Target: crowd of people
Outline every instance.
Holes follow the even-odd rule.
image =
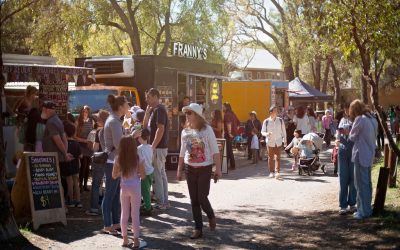
[[[24,144],[24,151],[43,152],[57,152],[65,197],[66,208],[83,208],[81,192],[91,191],[89,207],[85,214],[103,216],[103,233],[114,235],[122,234],[124,246],[128,246],[128,218],[132,217],[133,247],[144,246],[139,240],[140,232],[140,215],[151,216],[153,209],[166,210],[170,208],[168,197],[168,183],[165,166],[168,149],[168,136],[169,122],[166,108],[160,102],[160,92],[153,88],[146,93],[147,110],[143,110],[136,106],[130,107],[124,96],[108,96],[110,111],[101,110],[96,114],[91,113],[90,107],[84,105],[76,119],[70,112],[63,122],[56,113],[56,104],[51,101],[43,101],[40,109],[32,105],[26,108],[34,99],[35,91],[29,89],[29,102],[21,101],[20,110],[23,106],[27,121],[20,124],[21,135],[20,142]],[[180,152],[177,178],[181,180],[183,169],[185,171],[191,200],[195,229],[190,238],[195,239],[201,237],[203,225],[201,211],[205,211],[209,219],[210,229],[215,231],[216,221],[208,196],[213,165],[218,166],[213,174],[215,182],[221,175],[219,151],[213,128],[206,122],[201,105],[188,103],[182,110],[186,118],[182,135],[182,144]],[[90,191],[88,184],[90,168],[92,178]],[[214,115],[222,121],[220,113]],[[101,188],[105,186],[103,194]]]
[[[40,109],[35,103],[37,90],[28,87],[26,95],[16,108],[16,113],[21,116],[19,139],[26,151],[45,152],[57,152],[65,197],[65,205],[70,208],[83,206],[81,199],[81,192],[90,191],[90,206],[85,214],[103,217],[103,233],[117,235],[121,231],[124,246],[129,245],[127,227],[129,217],[132,217],[133,247],[140,246],[140,215],[151,216],[153,209],[164,211],[171,207],[168,197],[168,182],[165,166],[168,149],[169,120],[166,108],[160,101],[160,92],[154,88],[146,92],[147,110],[135,106],[131,107],[124,96],[108,96],[110,111],[102,110],[93,115],[89,106],[83,106],[76,120],[70,113],[63,122],[55,112],[56,104],[50,101],[43,102]],[[262,156],[261,149],[266,148],[268,159],[269,177],[280,179],[281,163],[280,159],[283,149],[293,160],[292,171],[297,170],[300,157],[309,157],[308,144],[302,145],[301,140],[304,135],[312,133],[323,138],[326,150],[333,146],[332,161],[335,165],[334,174],[339,176],[339,214],[346,214],[352,212],[357,219],[366,218],[371,215],[372,188],[371,183],[371,169],[376,152],[376,145],[382,150],[381,134],[376,115],[359,100],[343,106],[334,117],[334,110],[329,107],[323,113],[314,111],[312,107],[290,107],[286,110],[274,105],[269,108],[270,116],[261,121],[254,110],[249,113],[249,119],[245,122],[243,135],[239,134],[240,122],[229,103],[224,103],[221,110],[213,110],[211,123],[207,122],[201,105],[192,102],[188,98],[182,106],[181,112],[185,117],[182,127],[177,179],[181,180],[184,171],[189,191],[195,228],[190,238],[195,239],[202,237],[203,227],[202,210],[208,215],[210,230],[216,230],[216,218],[208,197],[212,175],[216,183],[221,176],[221,162],[216,138],[226,138],[227,163],[230,169],[236,169],[235,157],[233,151],[236,137],[243,136],[247,138],[248,159],[256,164]],[[388,115],[392,132],[399,132],[400,107],[389,109]],[[92,178],[90,190],[88,184],[90,172]],[[101,190],[105,183],[104,194]]]

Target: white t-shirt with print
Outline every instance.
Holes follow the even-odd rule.
[[[149,175],[153,173],[154,172],[154,168],[152,164],[153,152],[151,145],[147,144],[142,144],[138,146],[138,152],[139,160],[144,162],[145,169],[146,175]]]
[[[202,166],[206,166],[214,164],[213,155],[219,153],[219,149],[213,129],[208,125],[206,125],[206,128],[200,131],[199,130],[186,128],[187,129],[182,130],[181,137],[181,144],[180,157],[184,157],[184,163],[191,166],[197,167]]]

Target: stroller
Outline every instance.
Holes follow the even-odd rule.
[[[298,173],[300,175],[306,174],[310,176],[315,174],[313,173],[320,168],[325,175],[326,174],[325,165],[320,162],[319,153],[322,147],[323,140],[318,134],[314,133],[309,133],[304,135],[302,139],[299,144],[300,151],[300,155]]]

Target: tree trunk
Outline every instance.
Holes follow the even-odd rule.
[[[165,40],[164,45],[160,53],[160,55],[165,56],[167,56],[168,52],[169,47],[170,49],[171,37],[171,33],[170,18],[171,12],[170,14],[171,4],[172,0],[169,0],[168,4],[168,8],[165,17]]]
[[[328,62],[327,60],[325,67],[323,79],[322,84],[321,92],[326,93],[327,89],[328,80],[330,67]]]
[[[140,39],[136,39],[136,36],[132,34],[133,35],[129,34],[130,39],[131,41],[131,45],[133,49],[134,55],[141,55],[141,48]]]
[[[316,62],[312,65],[314,65],[313,70],[314,83],[314,87],[318,90],[322,89],[321,88],[321,60],[319,56],[315,56],[314,61]]]
[[[363,75],[361,78],[361,101],[366,104],[368,104],[368,85],[367,81]]]
[[[336,107],[340,107],[341,99],[340,101],[341,94],[340,89],[340,85],[338,76],[337,71],[332,58],[329,58],[328,60],[332,70],[334,83],[335,97]]]
[[[288,65],[290,66],[284,66],[284,71],[286,78],[286,80],[291,81],[295,78],[294,70],[293,69],[292,65]]]

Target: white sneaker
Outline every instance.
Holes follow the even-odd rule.
[[[347,212],[347,210],[343,208],[342,207],[339,211],[339,215],[345,215]]]
[[[348,210],[349,213],[353,213],[357,212],[357,207],[355,206],[351,206]]]
[[[275,176],[276,179],[279,179],[280,178],[280,174],[278,173],[276,173]]]
[[[269,176],[269,178],[274,178],[274,173],[270,173]]]

